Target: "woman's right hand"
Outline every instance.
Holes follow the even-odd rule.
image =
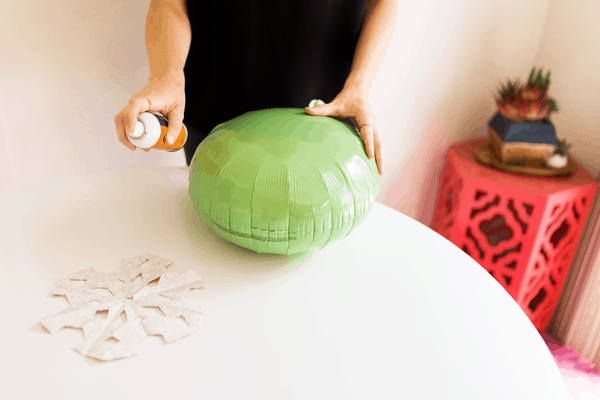
[[[143,112],[159,112],[167,118],[169,122],[167,137],[167,141],[170,145],[175,141],[181,131],[183,123],[185,104],[185,92],[184,88],[185,82],[183,71],[179,71],[166,74],[160,77],[151,77],[148,84],[140,91],[131,97],[127,105],[115,116],[114,120],[118,137],[120,142],[134,152],[136,148],[129,140],[126,134],[134,132],[138,115]],[[150,149],[143,149],[147,152]]]

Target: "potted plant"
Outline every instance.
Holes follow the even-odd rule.
[[[547,166],[554,169],[559,169],[563,168],[567,165],[568,159],[569,149],[573,146],[565,141],[567,140],[560,140],[558,145],[554,154],[547,158],[546,163]]]
[[[550,120],[550,115],[558,110],[557,101],[547,96],[550,83],[550,70],[544,76],[542,68],[538,70],[534,67],[531,71],[526,85],[521,85],[518,80],[510,81],[501,87],[495,100],[499,111],[488,121],[488,132],[492,151],[498,159],[505,163],[512,163],[518,160],[536,159],[541,161],[554,153],[558,144],[555,127]]]
[[[517,79],[515,82],[510,81],[499,90],[499,95],[496,99],[497,106],[500,113],[507,118],[519,122],[523,121],[538,122],[545,121],[550,119],[550,113],[558,111],[558,106],[556,100],[547,96],[547,93],[549,88],[551,71],[547,71],[546,76],[543,76],[543,69],[536,70],[535,66],[531,71],[526,85],[522,86]]]

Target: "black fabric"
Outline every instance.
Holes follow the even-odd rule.
[[[196,150],[198,146],[201,142],[209,133],[200,131],[193,126],[186,122],[186,126],[188,131],[188,137],[184,145],[184,152],[187,166],[189,166]]]
[[[312,99],[319,98],[328,104],[340,92],[350,72],[367,0],[286,0],[200,1],[188,0],[187,5],[192,33],[191,46],[184,70],[186,81],[186,103],[184,123],[192,128],[185,148],[186,156],[194,152],[198,144],[217,125],[249,111],[277,107],[306,107]],[[337,119],[352,125],[349,118]]]

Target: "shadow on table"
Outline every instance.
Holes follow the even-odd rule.
[[[187,192],[172,193],[178,199],[179,205],[178,209],[182,228],[188,241],[189,248],[200,261],[209,261],[214,272],[221,272],[217,274],[220,278],[235,279],[235,275],[243,275],[244,280],[270,278],[280,274],[290,272],[309,258],[315,253],[303,253],[292,255],[286,255],[257,253],[235,245],[220,237],[202,220]]]
[[[32,244],[30,250],[35,259],[44,260],[44,268],[48,273],[60,276],[73,271],[73,265],[81,265],[80,269],[95,267],[99,272],[118,267],[122,258],[151,253],[173,261],[175,269],[181,268],[183,273],[191,267],[203,276],[207,285],[236,284],[270,279],[283,274],[289,274],[315,253],[309,253],[289,256],[256,253],[240,248],[221,238],[203,221],[196,210],[185,186],[175,180],[182,178],[175,174],[173,180],[158,184],[150,178],[134,180],[135,176],[124,174],[119,181],[124,190],[106,190],[103,182],[85,182],[76,189],[83,194],[72,195],[77,201],[67,201],[67,194],[59,193],[53,201],[45,201],[30,209],[23,222],[23,232]]]

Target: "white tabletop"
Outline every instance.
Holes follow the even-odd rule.
[[[306,256],[286,256],[251,253],[223,241],[205,225],[195,211],[188,193],[187,168],[114,171],[46,182],[23,190],[0,192],[0,399],[280,399],[459,399],[463,400],[524,399],[569,399],[558,368],[538,332],[506,291],[479,265],[451,243],[418,222],[377,202],[365,222],[345,239]],[[68,307],[65,297],[50,295],[56,281],[66,274],[92,267],[101,272],[118,269],[121,259],[150,253],[174,261],[167,270],[182,273],[194,268],[204,279],[204,288],[191,291],[185,300],[205,307],[200,331],[168,345],[159,335],[144,339],[141,355],[106,363],[84,356],[72,349],[84,340],[82,329],[64,328],[51,336],[39,321]]]

